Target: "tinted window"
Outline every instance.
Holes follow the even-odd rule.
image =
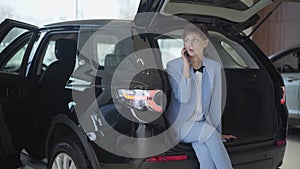
[[[95,72],[100,71],[98,72],[104,71],[104,67],[109,67],[113,70],[122,59],[122,52],[120,52],[120,48],[119,44],[116,50],[116,46],[119,41],[118,36],[113,32],[109,30],[103,30],[99,31],[92,29],[83,29],[80,33],[79,42],[78,47],[79,45],[79,50],[78,67],[76,67],[76,71],[74,75],[79,79],[83,79],[92,82],[95,77]]]
[[[158,39],[158,44],[160,48],[162,57],[163,68],[166,69],[166,66],[169,61],[177,57],[180,57],[181,51],[183,47],[183,41],[180,39]]]
[[[116,36],[112,35],[98,34],[99,35],[95,35],[95,44],[94,44],[97,50],[95,52],[97,53],[95,53],[97,57],[98,63],[100,66],[104,66],[108,64],[110,65],[114,65],[112,64],[116,63],[115,58],[110,59],[109,57],[113,55],[116,51],[115,50],[116,43],[118,42],[118,38]],[[109,60],[114,63],[105,63]]]
[[[27,45],[25,45],[18,50],[5,64],[1,67],[1,71],[8,73],[18,74],[21,67],[21,66],[23,59],[28,43],[25,44]]]
[[[300,53],[296,51],[288,54],[282,57],[274,62],[275,67],[281,72],[299,72],[300,70]]]
[[[1,71],[6,73],[19,74],[23,61],[25,57],[25,53],[29,43],[31,36],[31,34],[28,34],[28,37],[27,34],[25,38],[18,39],[20,40],[16,42],[13,42],[17,45],[12,44],[8,47],[12,50],[9,50],[9,52],[5,54],[7,55],[2,55],[5,57],[1,58],[3,61],[0,70]]]
[[[14,28],[10,30],[9,33],[8,33],[0,44],[0,54],[10,43],[14,42],[12,41],[14,40],[22,34],[28,30],[24,29],[18,28]]]
[[[48,45],[46,49],[45,55],[43,60],[43,64],[46,66],[48,66],[52,63],[57,60],[56,56],[55,55],[55,40],[50,40],[48,43]]]
[[[96,29],[82,28],[80,32],[78,44],[78,63],[74,71],[72,79],[73,83],[79,86],[81,83],[81,87],[77,90],[85,90],[91,87],[91,85],[96,85],[97,88],[103,89],[110,86],[110,82],[112,78],[113,74],[115,70],[118,66],[125,58],[127,56],[132,53],[133,49],[132,44],[132,38],[125,38],[130,34],[124,30],[116,29]]]
[[[41,53],[41,59],[42,59],[39,65],[37,73],[39,75],[43,73],[51,64],[58,60],[55,49],[56,41],[60,39],[70,39],[77,40],[77,35],[75,34],[65,33],[63,34],[53,34],[48,37],[45,43],[44,49]]]
[[[222,63],[224,68],[244,69],[248,68],[252,68],[257,69],[258,67],[249,54],[242,46],[222,36],[218,35],[214,35],[212,34],[210,39],[212,43],[211,42],[210,46],[206,49],[205,56],[216,60],[221,60]],[[161,38],[157,40],[159,47],[161,51],[161,54],[163,66],[166,70],[166,64],[171,60],[175,58],[180,57],[180,54],[183,47],[183,44],[182,39],[178,38]],[[215,50],[216,50],[218,54],[219,55],[215,56],[216,53]]]

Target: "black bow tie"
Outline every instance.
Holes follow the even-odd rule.
[[[195,73],[198,71],[202,73],[203,73],[203,68],[204,70],[205,66],[202,66],[198,69],[192,69],[194,70],[194,74]]]

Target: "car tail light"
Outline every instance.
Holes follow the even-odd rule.
[[[275,145],[278,146],[282,146],[286,145],[286,140],[284,139],[285,140],[280,140],[275,142]]]
[[[175,161],[186,160],[188,159],[187,155],[176,155],[172,156],[156,156],[149,158],[144,161],[148,162],[162,162]]]
[[[285,86],[281,86],[282,92],[282,96],[280,100],[281,105],[282,104],[285,104],[286,102],[286,93]]]
[[[163,94],[162,90],[152,90],[132,89],[118,89],[117,91],[119,99],[123,102],[132,107],[140,111],[146,111],[163,112]]]

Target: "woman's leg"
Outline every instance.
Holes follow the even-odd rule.
[[[221,136],[217,131],[215,131],[208,140],[204,143],[207,147],[209,151],[210,153],[211,151],[212,156],[211,156],[214,163],[217,169],[232,169],[232,165],[226,149],[222,141]]]
[[[200,164],[200,169],[216,169],[216,167],[213,161],[211,152],[209,150],[206,144],[205,143],[195,142],[191,142],[192,146],[195,152],[197,157]]]
[[[232,169],[232,167],[231,162],[223,143],[221,137],[221,135],[215,130],[208,139],[204,142],[201,141],[201,138],[199,138],[201,131],[204,122],[187,122],[187,124],[182,127],[181,135],[183,139],[181,140],[184,142],[188,143],[192,143],[193,148],[196,153],[199,162],[202,169]]]

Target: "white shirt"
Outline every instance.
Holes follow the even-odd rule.
[[[202,84],[202,73],[198,71],[195,73],[195,77],[197,88],[197,100],[196,102],[194,111],[190,119],[190,121],[199,121],[201,120],[203,116],[202,107],[202,90],[201,92]]]

